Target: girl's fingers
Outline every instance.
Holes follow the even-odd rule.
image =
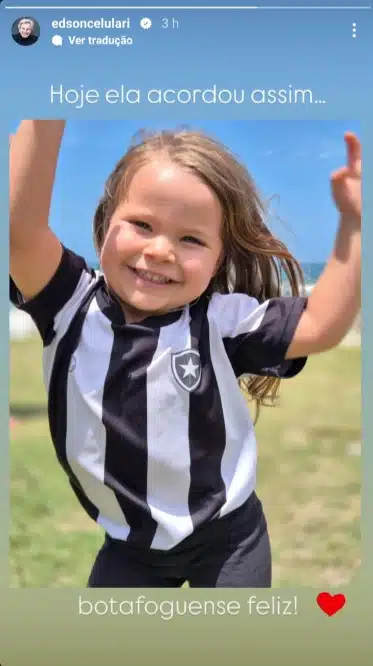
[[[361,169],[361,145],[358,139],[353,133],[347,132],[345,135],[345,141],[347,149],[347,163],[349,168],[360,173]]]
[[[332,182],[337,182],[335,181],[343,180],[348,174],[348,168],[346,167],[342,167],[332,172],[331,177]]]

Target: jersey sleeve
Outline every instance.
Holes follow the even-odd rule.
[[[63,246],[63,253],[60,263],[56,272],[49,282],[38,295],[31,299],[26,301],[10,275],[10,301],[17,309],[29,314],[36,326],[42,339],[44,346],[48,346],[54,338],[59,328],[66,328],[73,317],[86,293],[96,278],[95,272],[88,267],[84,259]]]
[[[211,315],[219,328],[225,349],[237,377],[247,374],[263,376],[271,376],[279,378],[288,378],[297,375],[305,366],[307,357],[285,361],[285,356],[292,339],[301,316],[307,305],[307,297],[279,297],[268,300],[260,305],[256,299],[243,294],[230,294],[226,295],[214,294],[211,300]]]

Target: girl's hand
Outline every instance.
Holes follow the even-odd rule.
[[[361,224],[362,204],[361,179],[361,144],[353,133],[349,132],[344,135],[347,151],[347,165],[332,173],[331,178],[331,184],[333,197],[342,218],[351,219]]]

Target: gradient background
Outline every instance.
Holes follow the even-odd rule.
[[[249,615],[243,610],[238,616],[208,617],[178,617],[166,622],[159,617],[78,616],[79,590],[8,590],[7,555],[9,462],[8,457],[8,316],[2,317],[0,335],[2,369],[0,413],[3,435],[0,470],[1,577],[0,610],[0,666],[51,663],[55,666],[89,659],[92,665],[106,663],[160,664],[214,661],[217,666],[231,660],[235,665],[258,660],[264,664],[372,664],[373,648],[372,630],[373,554],[372,522],[373,494],[367,482],[373,456],[369,443],[373,429],[369,398],[373,393],[372,345],[373,305],[367,286],[373,278],[369,254],[373,248],[373,233],[370,225],[373,209],[373,189],[365,184],[373,179],[372,147],[373,143],[371,78],[373,16],[371,9],[183,11],[171,10],[50,10],[6,9],[10,2],[0,3],[0,38],[3,49],[0,147],[2,236],[0,244],[4,277],[0,284],[4,312],[8,313],[7,250],[7,161],[9,129],[16,118],[44,117],[142,119],[177,121],[188,116],[191,120],[256,119],[355,119],[361,123],[364,148],[363,337],[363,418],[364,440],[363,519],[363,565],[356,580],[345,593],[348,601],[342,612],[329,619],[315,605],[316,590],[253,592],[261,599],[289,599],[298,594],[297,614],[290,616]],[[252,105],[249,100],[243,105],[146,105],[144,94],[142,105],[92,105],[78,111],[71,106],[49,105],[50,84],[101,89],[116,87],[136,88],[175,87],[207,88],[214,84],[224,88],[311,88],[316,98],[326,100],[325,104]],[[134,43],[131,47],[53,47],[51,21],[66,18],[131,17]],[[244,606],[250,591],[182,591],[156,590],[145,594],[148,599],[237,599]],[[35,46],[22,48],[13,42],[10,29],[15,19],[25,15],[35,16],[41,27],[41,38]],[[153,18],[153,29],[143,32],[136,24],[143,15]],[[179,30],[161,29],[163,16],[179,20]],[[85,599],[109,599],[110,593],[81,591]],[[113,595],[117,599],[136,599],[141,593],[137,590]],[[352,22],[357,24],[357,39],[352,39]],[[329,0],[330,7],[348,3]],[[71,30],[58,34],[88,34]]]

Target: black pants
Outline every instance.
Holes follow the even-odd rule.
[[[199,529],[171,550],[167,551],[151,550],[147,551],[107,536],[104,544],[98,554],[89,579],[88,588],[151,588],[180,587],[187,581],[190,587],[203,588],[225,587],[254,588],[271,588],[271,553],[266,521],[260,501],[254,492],[244,505],[221,519],[212,521]]]

